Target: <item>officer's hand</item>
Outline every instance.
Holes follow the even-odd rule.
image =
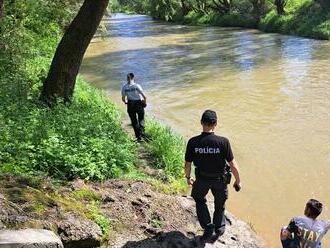
[[[192,178],[187,178],[187,183],[189,186],[193,185],[194,181]]]
[[[241,183],[236,181],[235,182],[233,186],[235,188],[236,192],[239,192],[241,189]]]

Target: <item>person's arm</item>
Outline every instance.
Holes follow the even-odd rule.
[[[238,165],[234,157],[229,140],[227,140],[226,145],[226,161],[227,161],[229,165],[233,175],[234,175],[235,179],[234,185],[233,185],[236,191],[238,191],[241,189],[241,185],[239,169]]]
[[[145,104],[147,99],[146,96],[143,91],[142,87],[139,85],[137,85],[137,87],[138,91],[143,98],[143,102],[144,100]]]
[[[143,98],[143,102],[144,100],[145,104],[147,99],[144,93],[142,92],[140,93]]]
[[[191,167],[193,160],[193,152],[192,143],[190,139],[187,144],[185,156],[185,176],[187,180],[187,184],[190,185],[192,185],[194,181],[191,177]]]
[[[185,176],[187,180],[187,184],[190,185],[192,185],[194,181],[190,176],[191,174],[191,168],[192,162],[185,161]]]
[[[239,187],[240,189],[241,187],[241,183],[240,178],[239,167],[235,159],[231,160],[233,161],[228,162],[228,163],[235,178],[234,186],[235,188],[235,185]]]
[[[122,100],[124,104],[127,104],[126,98],[126,94],[124,89],[124,85],[121,90]]]
[[[122,100],[124,104],[127,104],[126,99],[126,97],[124,96],[122,96]]]

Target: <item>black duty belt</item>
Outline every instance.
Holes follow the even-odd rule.
[[[224,178],[224,177],[223,173],[209,173],[201,171],[198,171],[197,173],[197,177],[199,177],[203,179],[208,179],[219,180],[223,180]]]

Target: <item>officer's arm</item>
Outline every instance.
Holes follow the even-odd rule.
[[[122,101],[126,104],[127,104],[126,99],[126,97],[124,96],[122,96]]]
[[[122,87],[121,92],[122,97],[122,101],[126,104],[127,104],[126,100],[126,96],[125,92],[124,87]]]
[[[228,162],[230,166],[232,172],[234,176],[236,181],[235,182],[236,185],[240,186],[240,181],[239,168],[237,163],[234,158],[232,161]]]
[[[145,102],[146,102],[147,99],[144,93],[143,92],[139,93],[141,94]]]
[[[191,179],[190,174],[191,176],[191,166],[192,162],[185,161],[185,176],[187,180],[187,184],[190,185],[192,185],[194,181],[195,180]]]
[[[138,92],[140,93],[146,103],[146,99],[147,100],[146,96],[143,91],[142,87],[139,85],[137,85]]]
[[[192,162],[185,161],[185,176],[186,178],[190,178],[191,172],[191,166]]]

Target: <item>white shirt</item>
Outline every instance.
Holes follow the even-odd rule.
[[[127,97],[127,100],[141,100],[141,95],[143,92],[142,88],[140,85],[133,82],[134,83],[127,83],[123,85],[121,91],[122,97]]]

